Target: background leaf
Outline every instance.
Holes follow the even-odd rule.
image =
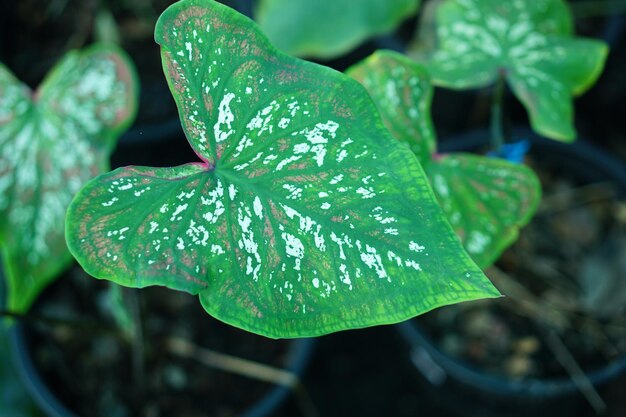
[[[500,255],[502,251],[517,239],[519,228],[528,223],[537,208],[540,198],[540,184],[533,171],[524,166],[503,160],[468,154],[436,154],[436,143],[430,115],[432,92],[427,72],[421,65],[411,61],[394,52],[378,51],[350,69],[346,72],[363,83],[378,107],[385,123],[398,140],[409,143],[413,151],[420,159],[439,202],[453,228],[476,263],[482,268],[490,266]]]
[[[416,51],[416,55],[425,61],[436,85],[459,89],[485,86],[492,83],[502,74],[506,76],[514,92],[528,110],[533,129],[544,136],[569,142],[576,137],[572,121],[572,96],[581,94],[593,84],[602,71],[608,50],[602,41],[572,37],[571,14],[562,0],[525,0],[505,2],[493,0],[445,0],[436,9],[436,44],[433,50]]]
[[[133,120],[137,104],[137,85],[131,64],[122,52],[113,47],[95,46],[80,52],[71,52],[53,69],[38,91],[33,93],[13,76],[6,67],[0,65],[0,237],[2,244],[3,260],[8,282],[8,308],[20,312],[26,311],[38,294],[72,259],[65,245],[64,230],[65,211],[74,195],[86,181],[100,172],[108,170],[108,158],[117,137]]]
[[[433,91],[429,76],[423,66],[396,52],[380,50],[348,69],[346,74],[356,79],[367,89],[376,104],[386,126],[394,137],[409,144],[421,163],[429,161],[436,148],[436,141],[434,129],[430,114]]]
[[[388,135],[367,93],[357,82],[331,69],[286,56],[271,46],[252,21],[213,1],[190,0],[177,3],[166,10],[158,21],[155,38],[161,44],[164,67],[189,141],[203,161],[166,169],[142,167],[122,168],[92,180],[79,193],[68,210],[68,245],[88,274],[130,286],[162,285],[200,295],[201,304],[210,314],[230,324],[271,337],[301,337],[404,320],[438,306],[476,298],[498,296],[498,292],[464,252],[436,202],[422,170],[412,153]]]
[[[548,47],[529,51],[524,57],[526,65],[512,68],[508,74],[509,83],[513,91],[528,110],[532,127],[537,131],[549,137],[568,141],[575,138],[576,132],[573,126],[573,109],[570,96],[582,93],[593,84],[601,72],[607,51],[599,42],[593,40],[579,39],[561,39],[558,45],[554,44]]]
[[[290,54],[301,56],[324,58],[332,58],[347,52],[368,38],[391,31],[405,19],[416,12],[421,0],[318,0],[314,1],[304,0],[261,0],[256,10],[255,17],[264,32],[277,47]]]
[[[462,241],[465,248],[479,266],[484,269],[492,265],[506,248],[517,240],[520,228],[528,223],[536,211],[541,197],[539,181],[533,171],[524,165],[511,163],[505,160],[469,154],[447,154],[437,157],[427,168],[427,174],[433,186],[435,193],[453,228]]]

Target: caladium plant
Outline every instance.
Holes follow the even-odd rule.
[[[285,52],[294,55],[329,59],[347,52],[369,38],[391,31],[405,19],[416,13],[421,0],[315,0],[261,0],[255,12],[255,18],[272,43]]]
[[[161,48],[164,71],[179,110],[183,130],[200,160],[172,168],[124,167],[90,180],[74,199],[67,212],[67,240],[70,250],[90,275],[132,287],[162,285],[198,295],[206,312],[232,325],[270,337],[294,337],[313,336],[346,329],[397,322],[448,303],[500,295],[460,245],[443,214],[414,155],[387,132],[366,90],[357,82],[334,70],[285,55],[272,46],[253,21],[212,0],[183,0],[169,7],[159,18],[154,35]]]
[[[573,124],[572,97],[582,94],[594,83],[602,71],[608,51],[607,45],[601,41],[573,36],[572,21],[569,9],[564,0],[521,0],[511,1],[489,0],[447,0],[435,3],[434,20],[434,35],[424,30],[422,38],[434,37],[434,42],[423,39],[417,39],[423,47],[415,53],[426,64],[435,84],[444,87],[459,89],[487,86],[502,77],[507,80],[513,92],[527,109],[533,129],[538,133],[550,138],[566,141],[574,141],[576,134]]]
[[[0,64],[0,236],[5,274],[8,280],[8,308],[16,312],[25,312],[42,289],[56,277],[72,259],[65,243],[64,230],[65,212],[74,194],[92,177],[109,169],[108,159],[118,137],[132,122],[136,113],[138,89],[133,66],[124,53],[114,46],[95,45],[80,51],[71,51],[54,67],[38,89],[34,92],[21,82],[4,66]]]
[[[502,251],[517,239],[519,229],[529,221],[536,210],[540,199],[540,184],[534,172],[525,166],[500,159],[465,153],[438,154],[436,150],[436,137],[430,117],[430,109],[433,92],[428,73],[423,66],[397,53],[390,51],[379,51],[349,69],[347,73],[362,83],[376,103],[385,123],[396,139],[409,145],[423,166],[439,202],[451,224],[476,263],[483,268],[490,266],[500,255]]]

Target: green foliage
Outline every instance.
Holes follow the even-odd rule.
[[[521,0],[511,1],[489,0],[446,0],[439,3],[435,11],[435,32],[434,48],[417,51],[427,66],[435,84],[446,87],[460,89],[489,85],[502,75],[506,78],[514,93],[527,109],[533,129],[539,133],[551,138],[566,141],[574,141],[576,134],[573,124],[572,97],[583,93],[595,82],[603,68],[608,49],[604,42],[572,36],[571,16],[566,5],[562,0]]]
[[[25,312],[39,293],[72,260],[64,239],[65,211],[74,195],[89,178],[108,169],[108,157],[119,135],[134,119],[137,103],[137,87],[133,68],[123,53],[116,48],[105,46],[94,46],[83,51],[75,51],[66,55],[50,73],[36,92],[19,82],[5,66],[0,65],[0,237],[5,271],[8,281],[8,308],[18,312]]]
[[[274,45],[292,55],[322,58],[332,58],[347,52],[370,37],[392,31],[400,22],[416,12],[420,4],[420,0],[280,0],[261,0],[255,14],[257,21]]]
[[[270,337],[312,336],[340,330],[401,321],[444,304],[500,295],[462,248],[444,216],[413,153],[389,135],[366,91],[354,80],[328,68],[286,56],[273,47],[252,21],[212,0],[189,0],[176,3],[165,11],[157,23],[155,38],[162,48],[163,66],[188,139],[201,161],[171,168],[132,167],[119,169],[90,181],[78,194],[68,210],[67,240],[71,251],[89,274],[127,286],[161,285],[199,295],[201,303],[208,313],[230,324]]]
[[[422,66],[397,53],[385,51],[379,51],[346,72],[362,83],[375,101],[386,125],[398,140],[407,143],[418,157],[424,168],[439,202],[453,228],[476,263],[483,268],[490,266],[500,255],[503,250],[517,239],[519,228],[528,222],[536,210],[540,199],[540,185],[534,173],[528,167],[498,159],[468,154],[436,154],[436,141],[430,118],[432,90],[427,73]]]

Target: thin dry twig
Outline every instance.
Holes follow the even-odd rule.
[[[565,370],[573,382],[597,414],[602,414],[606,409],[606,405],[600,395],[563,341],[558,333],[559,326],[551,326],[550,322],[556,321],[564,324],[571,328],[572,324],[570,319],[567,315],[567,311],[562,311],[563,306],[537,297],[503,271],[493,266],[489,275],[496,285],[503,293],[508,294],[511,298],[520,308],[520,312],[532,319],[544,329],[546,345],[552,352],[555,358]]]
[[[288,371],[252,361],[221,353],[197,346],[183,339],[177,338],[168,339],[167,346],[170,351],[184,357],[197,360],[207,366],[251,378],[284,386],[288,388],[294,388],[299,382],[298,376]]]
[[[301,409],[303,417],[316,417],[319,415],[308,392],[297,375],[289,371],[245,359],[222,353],[198,346],[186,340],[179,338],[170,338],[167,342],[167,347],[171,352],[183,357],[196,360],[205,365],[212,368],[221,370],[250,378],[283,386],[293,391]]]
[[[599,415],[603,414],[607,408],[606,404],[587,376],[560,337],[554,329],[546,329],[546,334],[545,341],[557,360],[566,371],[575,385],[595,411]]]
[[[488,272],[488,275],[495,285],[502,293],[507,295],[511,301],[515,302],[520,308],[517,312],[524,315],[533,320],[543,322],[548,321],[566,325],[571,327],[571,321],[563,309],[569,307],[552,301],[542,299],[534,295],[521,284],[515,280],[508,274],[496,267],[491,267]]]

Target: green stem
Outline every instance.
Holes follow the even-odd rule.
[[[492,150],[495,152],[499,152],[505,141],[503,125],[503,102],[505,86],[505,79],[504,74],[500,74],[494,87],[491,108],[491,121],[490,119],[491,140]]]
[[[585,1],[571,2],[570,5],[573,15],[577,18],[587,18],[610,15],[626,13],[626,0],[606,0],[604,1],[592,0]]]

